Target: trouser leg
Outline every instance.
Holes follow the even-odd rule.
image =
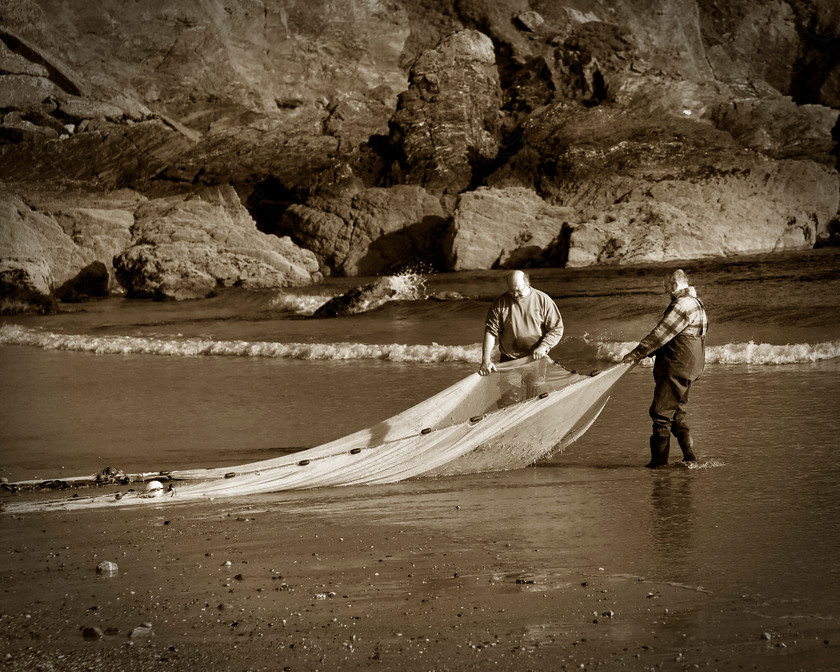
[[[674,427],[675,420],[679,417],[684,423],[685,415],[685,408],[690,382],[662,375],[656,378],[654,397],[649,412],[653,424],[652,433],[650,440],[651,460],[647,467],[653,468],[667,464],[670,445],[670,436]],[[679,435],[675,434],[679,440]]]
[[[676,438],[682,451],[683,457],[683,461],[687,462],[696,461],[697,457],[694,451],[694,443],[687,422],[685,406],[687,402],[688,390],[687,390],[674,417],[672,424],[671,432]]]

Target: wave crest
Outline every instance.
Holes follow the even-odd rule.
[[[840,339],[816,344],[807,343],[776,345],[751,341],[744,343],[733,343],[716,346],[707,346],[706,351],[706,364],[745,364],[778,365],[819,362],[840,357]],[[615,362],[619,361],[636,346],[637,342],[594,342],[597,358]],[[644,366],[653,366],[653,358],[647,358],[640,363]]]
[[[0,325],[0,345],[24,345],[47,349],[107,354],[137,354],[186,357],[207,356],[263,357],[308,360],[339,360],[364,359],[427,363],[454,362],[481,363],[481,344],[463,346],[445,346],[434,343],[429,345],[369,344],[344,342],[330,343],[293,343],[230,341],[221,341],[204,338],[165,338],[122,336],[67,335],[26,328],[20,325]]]
[[[116,335],[104,336],[60,334],[3,323],[0,327],[0,345],[22,345],[48,349],[107,354],[135,354],[190,357],[209,356],[263,357],[305,360],[378,360],[425,363],[458,362],[477,364],[481,362],[481,343],[462,346],[431,344],[371,344],[348,342],[324,343],[285,343],[258,341],[225,341],[206,338],[174,337],[160,338]],[[778,365],[817,362],[837,358],[840,354],[840,340],[828,342],[778,345],[749,342],[706,347],[706,361],[710,364],[751,364]],[[599,341],[585,337],[582,342],[597,360],[617,363],[637,342]],[[652,366],[652,358],[642,360],[642,366]]]

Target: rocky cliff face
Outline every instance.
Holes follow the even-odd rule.
[[[129,4],[108,0],[83,6],[69,0],[8,0],[0,6],[0,286],[6,311],[33,304],[49,310],[56,289],[96,262],[106,266],[110,290],[166,298],[203,297],[223,285],[271,287],[316,282],[322,273],[374,276],[419,261],[438,269],[629,263],[807,247],[834,240],[840,203],[837,144],[840,139],[840,7],[832,0],[560,0],[315,0],[290,2],[148,0]]]

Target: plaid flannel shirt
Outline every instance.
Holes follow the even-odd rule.
[[[641,358],[649,356],[680,333],[686,331],[690,334],[704,336],[708,328],[708,320],[703,306],[696,297],[696,293],[693,287],[688,287],[676,292],[659,322],[649,334],[641,340],[635,351]]]

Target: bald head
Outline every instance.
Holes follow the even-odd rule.
[[[524,272],[520,270],[516,270],[509,273],[507,277],[507,285],[510,293],[514,299],[518,301],[529,295],[531,290],[529,276]]]

